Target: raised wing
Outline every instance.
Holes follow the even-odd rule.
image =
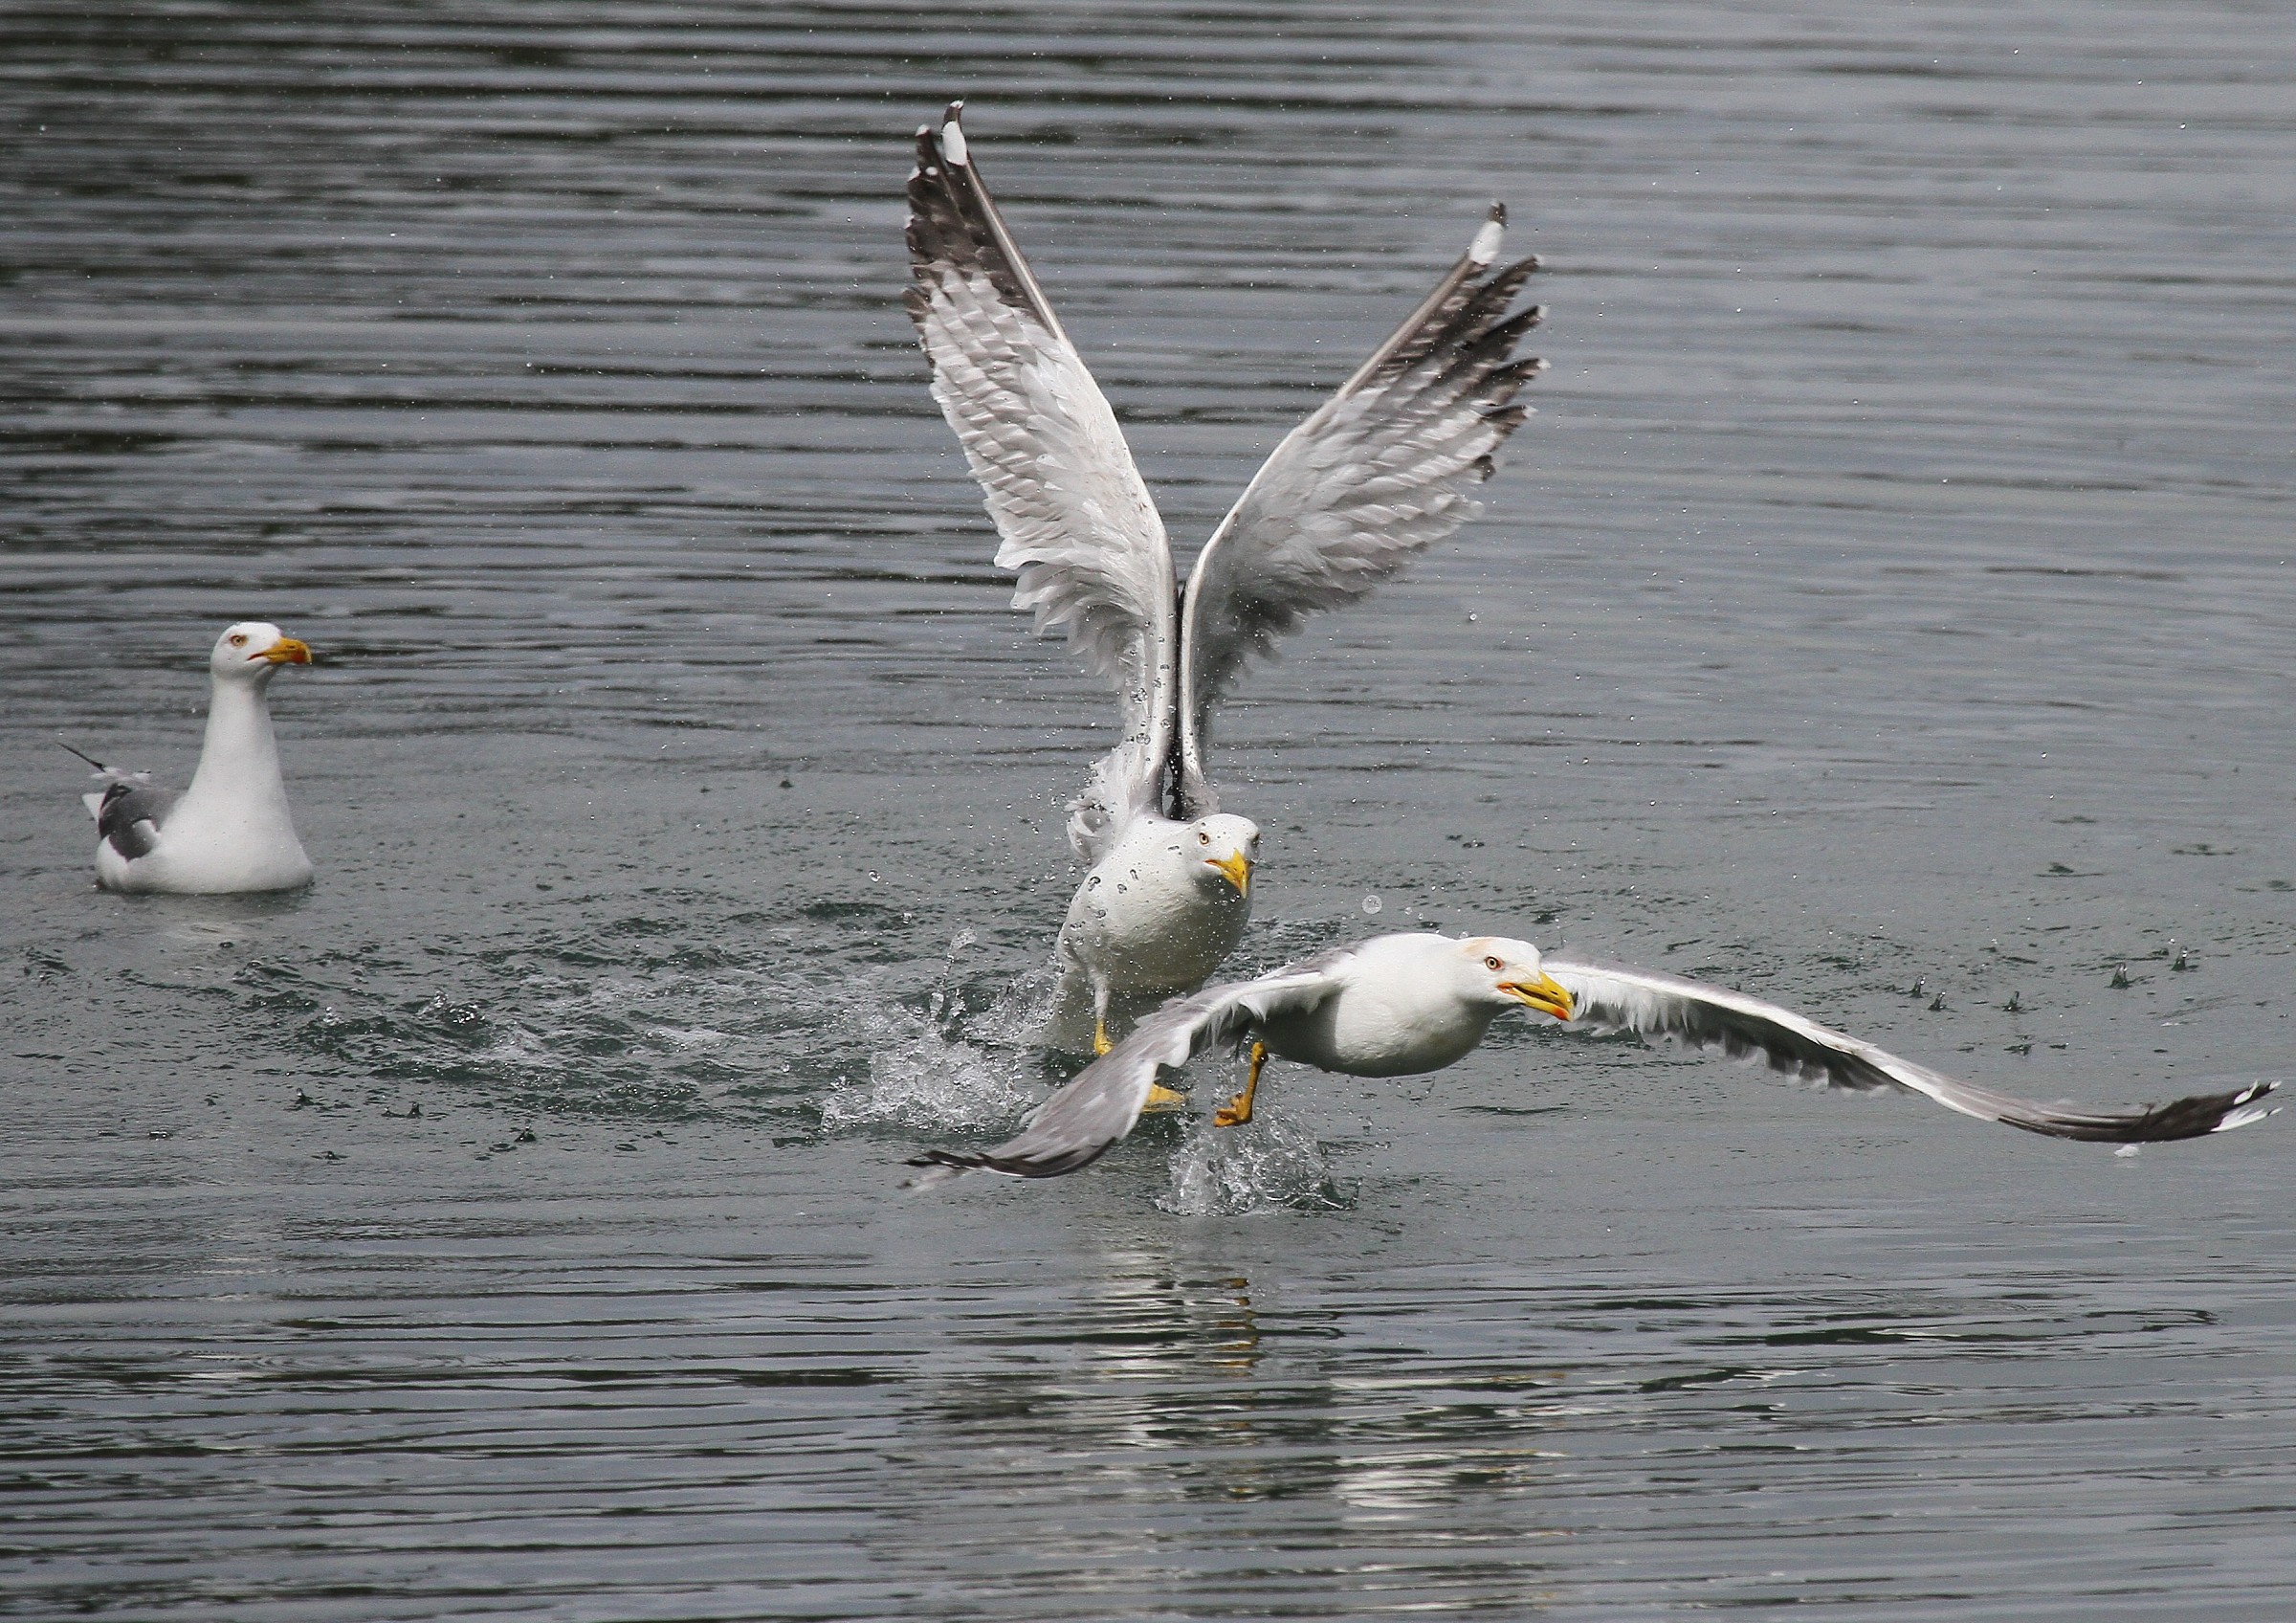
[[[1124,736],[1071,811],[1071,836],[1081,856],[1093,859],[1134,812],[1154,806],[1171,741],[1177,675],[1175,575],[1164,528],[1111,410],[1017,249],[969,156],[960,119],[961,103],[952,103],[939,126],[922,126],[907,192],[913,281],[905,301],[933,367],[932,392],[956,433],[1002,538],[996,563],[1018,573],[1014,605],[1031,610],[1039,633],[1064,634],[1091,668],[1119,690]]]
[[[1167,1004],[1143,1019],[1132,1034],[1048,1099],[1020,1135],[984,1152],[928,1150],[908,1164],[930,1169],[908,1184],[922,1189],[977,1168],[1030,1179],[1057,1176],[1087,1167],[1131,1132],[1160,1072],[1178,1068],[1210,1047],[1239,1043],[1277,1010],[1310,1009],[1338,987],[1333,967],[1346,954],[1326,954],[1250,981],[1209,988]]]
[[[1818,1024],[1786,1009],[1712,986],[1647,970],[1576,962],[1548,955],[1543,968],[1572,992],[1577,1008],[1569,1029],[1579,1031],[1629,1031],[1647,1037],[1663,1037],[1765,1062],[1776,1071],[1822,1085],[1859,1091],[1897,1088],[1921,1094],[1956,1112],[2044,1135],[2069,1139],[2123,1143],[2161,1142],[2226,1131],[2261,1120],[2275,1108],[2260,1102],[2278,1086],[2269,1080],[2229,1093],[2181,1099],[2160,1104],[2083,1112],[1967,1084]]]
[[[1354,601],[1481,510],[1469,493],[1493,472],[1493,455],[1528,411],[1509,403],[1544,361],[1515,358],[1515,346],[1542,316],[1535,306],[1510,315],[1514,297],[1539,262],[1533,256],[1493,272],[1506,215],[1496,204],[1468,249],[1415,311],[1335,395],[1282,441],[1208,542],[1187,584],[1181,658],[1183,796],[1192,801],[1203,788],[1202,743],[1210,712],[1250,656],[1272,654],[1277,639],[1313,611]]]

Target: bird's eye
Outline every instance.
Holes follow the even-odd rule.
[[[1199,831],[1198,837],[1200,844],[1208,846],[1211,842],[1208,833]]]
[[[1495,972],[1501,970],[1504,967],[1501,959],[1495,955],[1487,957],[1484,961],[1487,969]]]
[[[236,647],[245,645],[248,639],[246,634],[232,634],[229,639],[231,645]]]

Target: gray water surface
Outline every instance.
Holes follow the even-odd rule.
[[[909,132],[953,94],[1015,229],[1127,426],[1183,549],[1505,199],[1550,308],[1544,377],[1480,522],[1252,678],[1219,727],[1213,775],[1268,836],[1246,969],[1384,926],[1490,927],[1746,988],[1992,1086],[2113,1103],[2290,1074],[2296,577],[2290,559],[2296,24],[2277,6],[1954,5],[771,7],[607,4],[65,7],[1,13],[0,839],[0,1614],[229,1620],[1677,1616],[2280,1620],[2296,1612],[2296,1271],[2286,1122],[2127,1157],[1979,1125],[1912,1101],[1818,1098],[1713,1060],[1514,1027],[1438,1078],[1372,1084],[1279,1070],[1249,1136],[1165,1119],[1077,1178],[897,1196],[904,1155],[1000,1135],[1058,1073],[1021,1039],[1074,868],[1059,822],[1114,707],[1020,616],[898,304]],[[96,893],[72,743],[183,781],[217,627],[273,617],[321,652],[273,692],[315,889],[283,899],[124,899]]]

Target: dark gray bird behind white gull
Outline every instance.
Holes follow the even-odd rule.
[[[1353,602],[1480,510],[1471,492],[1493,472],[1493,456],[1528,411],[1512,399],[1545,363],[1514,353],[1542,312],[1511,309],[1536,258],[1496,268],[1505,212],[1494,205],[1465,254],[1413,312],[1335,394],[1280,443],[1206,544],[1182,589],[1161,520],[1109,406],[1027,266],[981,178],[953,103],[940,122],[920,127],[908,192],[913,280],[906,302],[933,368],[932,392],[958,436],[1002,538],[995,562],[1018,574],[1014,605],[1031,610],[1040,633],[1064,634],[1088,666],[1117,688],[1123,734],[1070,807],[1070,842],[1091,868],[1071,902],[1055,949],[1063,980],[1049,1037],[1058,1047],[1100,1047],[1138,1011],[1204,981],[1245,929],[1259,832],[1247,818],[1222,814],[1203,765],[1209,716],[1253,655],[1267,655],[1311,612]]]
[[[929,1150],[910,1164],[930,1168],[912,1183],[921,1188],[976,1168],[1020,1177],[1050,1177],[1087,1167],[1132,1130],[1159,1076],[1211,1048],[1251,1045],[1247,1086],[1215,1115],[1221,1126],[1248,1122],[1263,1065],[1270,1056],[1365,1078],[1416,1075],[1446,1067],[1478,1046],[1493,1020],[1509,1009],[1529,1007],[1583,1033],[1629,1032],[1713,1049],[1835,1090],[1912,1092],[1968,1116],[2058,1138],[2130,1144],[2176,1140],[2230,1130],[2264,1118],[2274,1081],[2152,1105],[2088,1110],[2045,1103],[1962,1082],[1758,998],[1663,973],[1545,955],[1526,941],[1397,933],[1329,951],[1258,978],[1214,987],[1167,1004],[1044,1102],[1021,1135],[985,1151]]]
[[[281,774],[267,699],[269,683],[285,665],[311,663],[310,648],[266,622],[241,622],[226,629],[211,650],[210,707],[201,757],[189,787],[181,792],[150,786],[148,773],[129,773],[102,766],[81,752],[108,787],[82,797],[98,823],[97,877],[104,888],[127,892],[224,893],[287,889],[308,882],[314,871],[295,831]]]

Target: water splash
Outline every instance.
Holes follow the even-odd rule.
[[[246,1013],[293,1047],[299,1069],[313,1076],[403,1087],[481,1090],[492,1102],[567,1113],[674,1120],[774,1115],[775,1074],[767,1058],[782,1023],[761,1014],[771,987],[755,974],[732,972],[704,977],[656,967],[588,979],[471,962],[453,964],[445,988],[432,976],[389,977],[382,987],[370,987],[357,968],[323,955],[303,965],[254,960],[232,975]]]
[[[965,928],[950,943],[938,980],[921,1012],[874,997],[852,1007],[850,1018],[869,1042],[868,1079],[834,1087],[821,1101],[822,1128],[833,1132],[885,1124],[938,1131],[986,1131],[1015,1125],[1043,1097],[1035,1065],[1020,1052],[1044,1017],[1050,979],[1042,972],[1015,979],[979,1010],[969,1008],[960,968],[964,955],[976,943],[974,932]]]
[[[1279,1107],[1261,1105],[1248,1124],[1232,1128],[1216,1127],[1203,1118],[1172,1156],[1169,1190],[1156,1202],[1162,1210],[1182,1215],[1244,1215],[1281,1210],[1346,1210],[1351,1203],[1340,1193],[1314,1134]]]
[[[754,933],[734,920],[697,927],[687,912],[639,911],[585,928],[539,936],[519,932],[398,957],[364,945],[289,958],[262,953],[232,966],[211,989],[233,1002],[250,1032],[291,1052],[298,1074],[353,1085],[448,1089],[498,1105],[565,1114],[667,1121],[735,1120],[810,1129],[823,1120],[825,1090],[835,1096],[831,1125],[875,1121],[965,1128],[1007,1123],[1043,1091],[1034,1054],[1020,1052],[1049,992],[1045,975],[1015,975],[1008,958],[978,951],[972,931],[960,932],[940,960],[854,958],[800,926]]]
[[[982,1049],[937,1031],[920,1031],[870,1056],[867,1082],[834,1089],[821,1102],[823,1129],[834,1132],[877,1125],[894,1125],[929,1130],[985,1131],[1011,1125],[1043,1097],[1039,1091],[1026,1087]]]

